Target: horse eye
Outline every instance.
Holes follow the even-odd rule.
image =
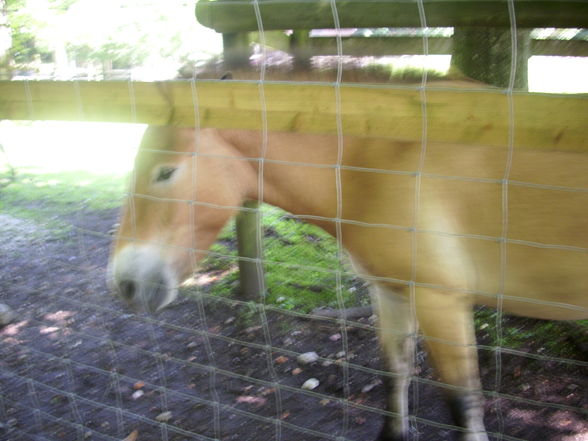
[[[177,169],[175,167],[163,166],[164,167],[160,167],[157,173],[155,180],[155,182],[161,182],[170,179]]]

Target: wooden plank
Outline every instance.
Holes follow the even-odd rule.
[[[341,28],[412,27],[423,26],[416,1],[366,0],[337,0],[336,5]],[[507,0],[427,0],[423,4],[428,27],[461,26],[511,26]],[[315,0],[258,0],[263,30],[295,29],[335,28],[330,2]],[[516,0],[514,4],[517,27],[588,27],[588,2],[569,0]],[[233,32],[256,31],[260,29],[256,16],[254,3],[249,0],[199,0],[196,6],[196,17],[200,23],[219,32]]]
[[[367,37],[342,37],[342,51],[343,55],[362,56],[419,55],[423,54],[423,37],[409,37],[405,36]],[[558,56],[588,56],[588,40],[559,40],[549,39],[547,40],[531,40],[531,55]],[[337,39],[333,37],[314,37],[309,39],[307,51],[312,55],[337,55]],[[451,54],[453,49],[453,41],[451,37],[428,37],[428,54]]]
[[[547,39],[545,40],[531,40],[531,55],[556,56],[565,56],[588,57],[588,40],[561,40]]]
[[[264,284],[258,267],[258,263],[251,259],[260,259],[262,256],[262,251],[259,243],[258,238],[263,236],[262,228],[258,218],[258,213],[254,211],[241,211],[236,218],[236,231],[238,251],[238,256],[248,258],[246,259],[239,259],[238,263],[239,267],[239,278],[240,288],[236,298],[243,301],[258,301],[265,294],[263,291]],[[261,205],[256,201],[249,200],[244,203],[244,207],[250,210],[259,209]]]
[[[15,82],[2,81],[0,85],[0,119],[16,119],[112,121],[184,126],[193,127],[197,120],[200,127],[234,128],[258,130],[262,128],[262,107],[259,84],[253,82],[205,81],[194,83],[195,88],[190,81],[176,81],[160,83],[122,82]],[[512,99],[514,113],[511,120],[509,97],[497,89],[480,90],[451,88],[453,83],[426,89],[427,133],[428,141],[497,146],[507,146],[511,127],[517,148],[569,151],[588,151],[588,95],[558,95],[515,93]],[[338,113],[335,87],[331,84],[264,83],[267,129],[277,131],[337,134],[337,117],[341,118],[343,133],[347,135],[394,138],[420,141],[422,134],[422,94],[417,88],[378,86],[341,85],[340,90],[341,105]]]
[[[108,82],[29,81],[0,81],[0,119],[96,121],[115,122],[150,122],[156,124],[164,124],[170,118],[169,114],[172,110],[161,88],[157,83],[125,82],[112,81]]]
[[[423,37],[391,36],[389,37],[350,37],[342,38],[342,52],[345,55],[356,56],[379,56],[402,55],[423,55]],[[314,37],[309,39],[308,46],[308,52],[312,55],[338,55],[337,40],[335,37]],[[428,54],[452,54],[452,37],[430,37],[427,39],[428,47]]]

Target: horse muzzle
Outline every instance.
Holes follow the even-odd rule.
[[[109,283],[116,294],[130,306],[133,310],[137,311],[154,313],[162,309],[177,297],[177,281],[171,268],[162,255],[159,248],[146,245],[128,245],[112,255],[109,267]]]

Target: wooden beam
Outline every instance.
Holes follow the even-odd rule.
[[[588,40],[561,40],[548,39],[544,40],[531,40],[531,55],[556,56],[565,56],[588,57]]]
[[[421,55],[424,53],[422,37],[389,36],[391,37],[350,37],[342,38],[342,52],[345,55],[356,56],[380,56],[403,55]],[[308,50],[311,55],[321,56],[324,55],[338,55],[336,37],[314,37],[309,39],[308,44]],[[452,54],[453,41],[451,37],[430,37],[427,39],[428,47],[428,54]]]
[[[508,0],[428,0],[423,3],[427,26],[434,27],[457,26],[511,26],[508,4]],[[337,0],[336,5],[341,28],[412,27],[423,27],[416,1],[407,2],[384,0]],[[258,0],[263,30],[295,29],[335,28],[330,2],[325,1],[273,0]],[[517,27],[574,27],[581,28],[588,27],[588,2],[569,0],[518,0],[513,2]],[[231,32],[256,31],[260,28],[257,20],[254,3],[248,0],[199,0],[196,6],[196,17],[200,23],[219,32]]]
[[[588,152],[588,95],[558,95],[514,93],[512,103],[514,113],[511,118],[509,97],[498,89],[459,89],[455,83],[441,83],[426,90],[424,95],[415,87],[344,85],[340,87],[340,108],[337,107],[336,88],[333,84],[263,83],[268,130],[279,131],[336,134],[340,116],[344,135],[394,138],[420,141],[423,132],[422,103],[425,98],[427,113],[427,136],[429,141],[497,146],[508,145],[510,129],[514,130],[515,147],[520,148]],[[110,121],[186,126],[252,129],[262,129],[262,106],[260,98],[260,85],[255,82],[211,81],[177,81],[158,83],[124,82],[42,82],[0,81],[0,119]]]
[[[365,37],[360,36],[342,38],[342,51],[344,55],[359,56],[423,55],[423,37],[390,36],[382,37]],[[530,51],[532,55],[561,56],[569,56],[588,57],[588,40],[557,40],[553,39],[541,40],[532,39]],[[308,52],[312,55],[337,55],[337,41],[335,37],[313,37],[308,40]],[[427,41],[428,45],[428,54],[451,54],[453,49],[453,37],[429,37]]]

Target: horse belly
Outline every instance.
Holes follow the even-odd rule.
[[[509,193],[508,217],[503,220],[501,187],[496,184],[476,183],[469,186],[458,185],[453,182],[441,182],[428,186],[425,181],[419,228],[417,233],[416,282],[442,287],[447,291],[465,292],[472,294],[472,302],[495,307],[500,305],[505,312],[543,319],[572,320],[588,317],[588,227],[586,212],[588,208],[588,193],[539,192],[532,188],[516,188]],[[505,243],[501,240],[504,233],[507,239]]]
[[[505,311],[515,314],[544,319],[565,320],[575,320],[588,318],[588,253],[565,249],[532,247],[516,244],[509,244],[507,248],[507,262],[505,274],[505,292],[507,296],[503,305]]]

